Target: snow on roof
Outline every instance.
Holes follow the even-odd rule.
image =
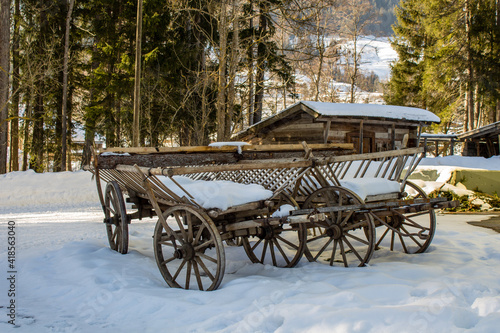
[[[337,103],[331,103],[307,101],[301,101],[301,103],[316,112],[324,116],[340,116],[363,117],[375,117],[395,119],[440,123],[440,118],[432,112],[422,109],[411,107],[406,107],[389,105],[369,104]]]

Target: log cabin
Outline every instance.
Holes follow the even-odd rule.
[[[300,101],[284,110],[249,127],[233,136],[232,141],[246,141],[253,145],[266,144],[282,144],[299,143],[303,141],[310,143],[353,143],[356,153],[364,153],[384,151],[405,148],[418,147],[423,127],[440,122],[440,118],[430,111],[418,108],[384,105],[364,104],[328,103],[322,102]]]
[[[487,158],[491,157],[495,155],[500,155],[500,121],[475,129],[458,135],[457,134],[458,139],[464,142],[462,154],[464,156],[481,156]]]

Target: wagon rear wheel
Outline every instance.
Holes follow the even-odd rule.
[[[435,210],[431,209],[419,212],[402,214],[393,209],[388,216],[383,217],[384,221],[390,228],[383,224],[376,218],[374,223],[379,226],[383,231],[379,233],[379,237],[376,243],[376,248],[382,247],[386,247],[393,251],[400,251],[411,254],[425,252],[432,241],[435,232],[436,224]],[[404,199],[418,199],[427,198],[426,193],[418,186],[411,182],[407,181],[403,190],[407,195]]]
[[[250,260],[255,263],[269,264],[279,267],[294,267],[300,260],[304,253],[306,237],[306,229],[304,224],[294,224],[284,223],[277,225],[271,225],[258,228],[258,235],[242,238],[243,246]],[[294,209],[298,209],[298,206],[294,199],[282,192],[275,200],[274,204],[267,217],[271,217],[280,207]]]
[[[224,274],[225,266],[225,254],[223,244],[217,228],[207,214],[188,205],[180,205],[168,208],[163,214],[169,226],[168,232],[160,219],[156,225],[154,235],[154,249],[156,261],[162,276],[170,287],[187,289],[214,290],[220,285]]]
[[[111,249],[116,251],[122,254],[126,254],[128,251],[128,242],[129,238],[128,231],[128,227],[129,219],[126,213],[126,208],[121,189],[116,181],[112,181],[107,184],[105,191],[104,204],[104,210],[107,235],[109,243]]]
[[[336,212],[327,212],[325,221],[308,224],[307,237],[307,245],[305,254],[309,261],[315,261],[327,263],[332,266],[364,266],[370,260],[374,250],[375,240],[375,230],[373,222],[370,216],[365,213],[357,213],[347,210],[341,210]],[[305,209],[329,207],[337,207],[347,205],[356,205],[363,204],[363,201],[354,193],[344,188],[335,186],[321,188],[316,191],[305,200],[303,207]]]

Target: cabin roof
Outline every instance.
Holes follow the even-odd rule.
[[[462,140],[469,139],[479,139],[488,137],[492,136],[493,137],[499,135],[500,135],[500,121],[493,123],[458,135],[458,138]]]
[[[342,103],[334,103],[307,101],[300,101],[274,115],[259,122],[236,134],[233,139],[242,138],[251,133],[257,133],[262,129],[272,125],[281,120],[289,117],[300,112],[306,112],[314,118],[346,118],[350,119],[355,118],[363,119],[394,120],[400,120],[405,122],[426,124],[435,123],[440,123],[440,118],[433,113],[427,110],[411,107],[394,106],[390,105],[366,104]]]
[[[427,122],[440,123],[440,118],[433,113],[427,110],[411,107],[396,106],[390,105],[368,104],[340,103],[331,103],[307,101],[302,101],[300,102],[315,112],[323,116],[354,117],[367,117],[406,120],[420,122]]]

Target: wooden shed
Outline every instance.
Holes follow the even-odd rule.
[[[456,137],[464,142],[462,156],[480,156],[488,158],[494,155],[500,155],[500,121],[482,127],[477,129],[460,134]]]
[[[438,116],[429,111],[416,108],[384,105],[364,104],[329,103],[305,101],[301,101],[284,110],[234,135],[233,140],[244,141],[254,144],[277,144],[306,142],[311,143],[353,143],[357,152],[364,153],[391,150],[404,147],[417,147],[423,126],[441,122]]]

